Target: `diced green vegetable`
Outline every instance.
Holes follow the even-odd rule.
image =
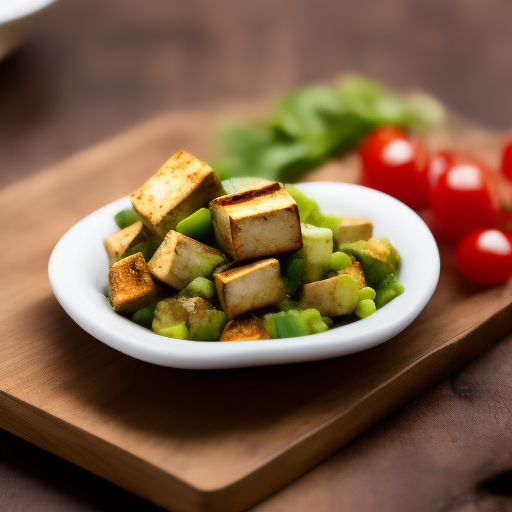
[[[375,302],[377,309],[381,308],[387,304],[392,300],[404,292],[404,287],[397,279],[395,275],[390,275],[384,278],[379,286],[376,290],[376,295]]]
[[[215,237],[211,214],[208,208],[201,208],[184,219],[176,225],[176,231],[210,246],[215,245]]]
[[[299,288],[301,284],[302,277],[304,269],[304,262],[302,258],[294,256],[292,256],[285,261],[283,271],[282,279],[285,286],[286,291],[288,295],[293,295]]]
[[[122,210],[115,214],[114,219],[117,225],[121,230],[139,221],[139,219],[133,208],[127,208]]]
[[[146,328],[151,329],[152,325],[153,317],[156,306],[156,303],[139,310],[133,314],[132,321]]]
[[[279,310],[284,311],[286,311],[294,309],[298,309],[299,307],[297,302],[293,300],[288,297],[287,297],[281,301],[278,305]]]
[[[330,269],[333,246],[333,235],[330,229],[317,227],[307,224],[301,224],[303,247],[300,252],[304,262],[304,267],[302,277],[302,281],[305,283],[321,280],[326,272]]]
[[[155,309],[153,317],[152,326],[153,331],[157,332],[164,328],[187,323],[188,319],[188,313],[182,302],[174,298],[170,298],[158,302]]]
[[[301,223],[309,224],[319,227],[327,228],[336,233],[340,226],[342,217],[330,214],[322,214],[318,203],[310,198],[296,187],[286,183],[285,188],[295,201],[298,207]]]
[[[189,319],[190,327],[190,339],[194,341],[218,341],[227,322],[227,315],[222,311],[211,309],[207,309],[190,315]]]
[[[177,339],[188,340],[189,338],[189,331],[186,325],[182,323],[183,324],[179,324],[169,327],[165,327],[155,330],[156,333],[160,335]]]
[[[370,287],[365,287],[360,290],[359,291],[359,303],[363,300],[374,300],[376,296],[376,293],[374,289]]]
[[[123,253],[122,258],[125,258],[139,252],[143,254],[145,261],[147,262],[151,259],[161,243],[161,239],[155,238],[135,245],[135,246],[130,247]]]
[[[321,318],[322,320],[329,328],[333,326],[334,325],[334,321],[329,317],[323,316]]]
[[[180,292],[177,297],[201,297],[205,299],[209,299],[213,297],[215,293],[215,288],[214,283],[210,280],[206,278],[202,277],[197,277],[182,290]]]
[[[305,322],[306,322],[308,334],[314,334],[326,331],[329,327],[324,321],[319,311],[313,308],[309,308],[301,312],[300,315]]]
[[[400,268],[401,261],[399,253],[391,244],[387,238],[371,239],[367,241],[362,240],[354,243],[341,244],[338,249],[355,258],[361,264],[367,283],[374,288],[378,287],[382,280],[389,275],[396,275]]]
[[[364,299],[359,302],[355,308],[354,313],[360,318],[364,318],[372,314],[376,311],[376,306],[373,300],[369,299]]]
[[[346,268],[352,264],[351,257],[346,254],[342,252],[337,251],[332,254],[331,259],[331,268],[337,271],[342,270]]]
[[[323,320],[320,314],[316,309],[310,308],[311,309],[301,310],[291,309],[286,311],[282,311],[278,313],[270,313],[264,316],[264,326],[272,338],[279,338],[298,337],[323,332],[328,330],[328,326]]]

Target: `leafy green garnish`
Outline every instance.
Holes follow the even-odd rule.
[[[360,77],[352,76],[342,80],[332,87],[314,86],[298,90],[282,98],[276,103],[268,121],[259,123],[254,122],[243,126],[225,126],[218,134],[218,152],[213,168],[222,180],[237,176],[251,176],[276,181],[295,182],[308,171],[320,165],[330,157],[354,149],[366,134],[380,126],[397,126],[408,130],[414,127],[430,127],[441,121],[443,117],[443,107],[434,99],[420,93],[406,99],[402,98],[374,82]]]

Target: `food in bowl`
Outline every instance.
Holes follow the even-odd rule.
[[[325,332],[341,319],[362,319],[405,291],[397,279],[401,261],[399,253],[386,238],[374,239],[372,221],[365,218],[346,218],[322,213],[317,203],[293,186],[256,178],[236,178],[220,182],[211,167],[184,151],[178,151],[131,196],[132,209],[119,212],[115,218],[120,230],[103,240],[109,262],[110,301],[115,311],[162,336],[197,341],[237,341],[295,337]]]

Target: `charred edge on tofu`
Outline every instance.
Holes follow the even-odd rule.
[[[219,197],[211,201],[213,204],[221,206],[227,206],[240,203],[247,202],[259,197],[267,195],[280,190],[283,188],[281,184],[277,183],[274,183],[269,185],[265,185],[258,189],[242,191],[242,192]]]
[[[141,325],[140,318],[144,318],[145,326],[164,336],[201,341],[261,340],[280,337],[299,336],[323,332],[333,325],[332,316],[337,320],[354,316],[364,318],[403,292],[403,287],[396,279],[396,273],[390,271],[379,284],[364,275],[374,276],[376,263],[365,253],[357,252],[360,242],[343,244],[338,248],[331,238],[331,255],[337,252],[329,269],[323,238],[308,240],[308,251],[302,250],[305,235],[300,223],[299,208],[295,201],[282,208],[272,207],[273,194],[286,190],[281,183],[255,182],[254,188],[213,198],[211,193],[204,194],[208,199],[197,208],[210,207],[217,245],[231,247],[231,256],[208,245],[208,249],[224,257],[225,261],[205,275],[197,275],[187,287],[187,293],[208,294],[209,302],[200,297],[190,296],[187,300],[178,289],[174,290],[161,276],[155,275],[140,252],[113,264],[109,273],[112,300],[115,307],[122,293],[115,299],[114,292],[125,287],[128,292],[122,299],[125,304],[114,308],[124,314],[145,312],[132,320]],[[268,195],[268,211],[257,215],[249,214],[241,219],[257,218],[269,224],[269,235],[265,237],[265,229],[249,229],[229,217],[230,239],[224,239],[213,211],[218,207],[241,206],[251,202],[265,202]],[[179,165],[191,186],[183,201],[202,187],[202,193],[222,189],[216,175],[204,181],[202,171],[189,173],[184,168],[198,159],[180,150],[168,161]],[[194,298],[204,306],[190,311],[179,321],[162,326],[160,321],[151,323],[159,304],[166,301],[169,308],[175,303],[182,309]],[[270,235],[273,225],[273,212],[289,212],[291,234],[297,227],[298,239],[291,242],[285,237],[281,237],[289,249],[283,249]],[[319,264],[313,282],[304,273],[305,266],[309,270]],[[180,234],[190,246],[205,245],[192,238]],[[268,243],[274,252],[262,256],[257,252]],[[140,232],[149,240],[154,235],[144,226]],[[180,254],[175,244],[170,252],[187,260],[187,254]],[[166,168],[160,168],[151,179],[166,175]],[[243,261],[238,261],[237,249],[245,247]],[[140,199],[144,193],[139,188],[131,197]],[[289,265],[290,260],[300,259],[303,265]],[[347,247],[344,257],[347,261],[336,258]],[[381,255],[376,253],[377,264],[382,266]],[[144,224],[143,213],[135,211]],[[253,273],[256,278],[243,281]],[[381,240],[366,239],[368,244]],[[134,303],[142,308],[134,312]],[[173,208],[166,215],[172,216]],[[173,318],[181,318],[178,312]],[[367,285],[368,280],[375,290]],[[246,303],[253,305],[245,309]],[[312,224],[317,228],[326,228]]]

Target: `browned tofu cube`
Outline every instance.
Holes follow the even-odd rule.
[[[356,286],[359,290],[366,287],[366,281],[364,273],[362,267],[360,263],[356,261],[351,265],[342,270],[338,271],[338,275],[346,274],[350,274],[355,279]]]
[[[280,276],[280,270],[279,261],[274,258],[269,258],[214,274],[216,288],[222,307],[230,319],[249,311],[265,307],[280,302],[285,296],[285,291]]]
[[[147,240],[149,234],[147,228],[139,221],[111,235],[104,239],[103,243],[108,257],[110,267],[116,262],[119,261],[128,248]]]
[[[207,205],[210,200],[222,194],[223,190],[221,185],[211,167],[184,151],[178,151],[141,187],[131,195],[131,201],[134,209],[143,223],[153,232],[162,237],[170,230],[175,228],[179,222],[199,209]]]
[[[336,240],[338,244],[349,243],[356,242],[360,240],[369,240],[373,235],[373,224],[368,218],[343,217],[340,227],[336,235]]]
[[[249,317],[240,317],[230,320],[224,329],[220,338],[220,342],[241,341],[252,341],[257,340],[270,339],[270,334],[264,327],[263,321],[261,318]]]
[[[123,259],[116,263],[110,268],[109,275],[110,292],[115,312],[135,312],[153,302],[156,293],[156,289],[143,256],[140,252]]]
[[[236,261],[264,257],[284,252],[297,250],[302,247],[302,240],[299,215],[296,203],[279,183],[270,183],[243,192],[222,196],[209,202],[216,236],[219,246]]]
[[[215,268],[228,260],[223,253],[182,234],[171,230],[167,234],[163,241],[148,264],[149,270],[154,277],[167,284],[179,290],[183,289],[194,279],[198,277],[206,277],[212,274]]]

